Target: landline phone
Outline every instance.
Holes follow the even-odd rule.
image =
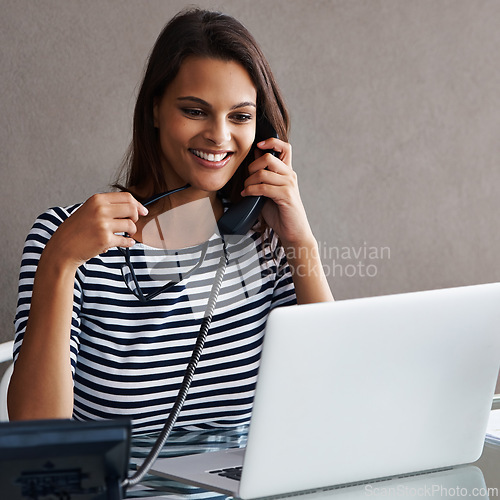
[[[264,196],[247,196],[227,210],[219,220],[217,224],[220,232],[225,235],[245,235],[248,231],[255,223],[266,200]],[[278,138],[277,132],[263,113],[257,118],[256,131],[256,135],[254,143],[254,147],[261,141],[271,138]],[[269,152],[279,158],[279,153],[272,150],[263,151],[263,153]]]

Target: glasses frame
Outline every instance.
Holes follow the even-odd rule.
[[[124,255],[125,263],[121,269],[124,280],[128,289],[132,293],[142,302],[147,302],[153,299],[162,293],[172,288],[191,276],[201,265],[205,258],[209,244],[210,243],[207,240],[203,245],[198,263],[186,273],[182,277],[179,281],[172,281],[160,288],[148,294],[143,293],[131,261],[130,248],[117,247],[120,252]],[[155,195],[142,202],[142,205],[146,207],[159,200],[190,187],[191,185],[187,184],[181,187]],[[125,267],[127,267],[136,289],[132,289],[129,285],[130,281],[126,279],[125,271]],[[126,232],[124,236],[129,236]]]

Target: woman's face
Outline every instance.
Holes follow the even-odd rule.
[[[154,106],[155,127],[159,129],[159,138],[164,169],[167,184],[173,188],[189,183],[193,188],[208,192],[218,191],[228,182],[251,149],[255,137],[256,109],[257,91],[247,71],[238,62],[196,57],[188,57],[183,63],[176,77],[167,88],[163,96]]]

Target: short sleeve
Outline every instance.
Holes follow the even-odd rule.
[[[15,331],[14,348],[14,361],[17,359],[24,337],[30,311],[35,275],[40,258],[47,243],[57,229],[80,205],[74,205],[66,208],[58,207],[49,209],[37,218],[26,239],[23,251],[20,269],[17,307],[14,322]],[[82,273],[81,267],[75,279],[72,321],[71,325],[70,354],[72,369],[74,373],[79,345],[81,300],[82,296],[80,282],[78,275]],[[45,292],[50,293],[50,289]]]

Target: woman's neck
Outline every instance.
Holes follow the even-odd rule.
[[[161,199],[147,207],[149,211],[148,215],[139,219],[136,224],[137,230],[134,236],[135,240],[154,247],[163,248],[184,248],[196,245],[208,240],[216,230],[216,222],[223,214],[223,205],[216,192],[210,193],[190,188],[183,190]],[[132,193],[140,199],[146,199],[141,195],[146,193],[150,196],[151,190],[137,189],[131,189]]]

